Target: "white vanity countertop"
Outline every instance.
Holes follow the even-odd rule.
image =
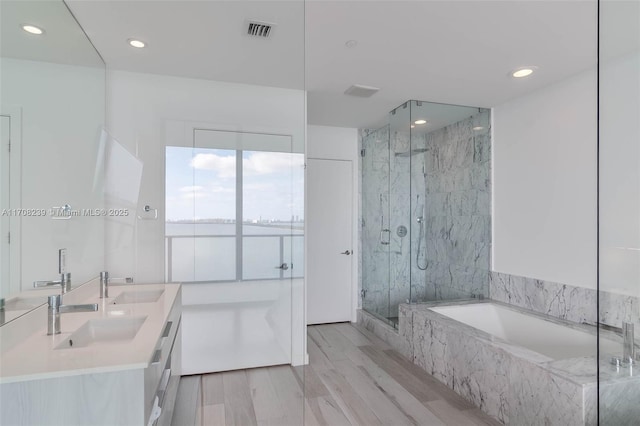
[[[31,380],[141,368],[149,366],[159,338],[180,290],[180,284],[137,284],[133,285],[110,286],[108,299],[100,299],[98,293],[77,303],[98,303],[98,312],[63,313],[60,318],[62,334],[46,336],[47,324],[45,320],[38,331],[26,336],[23,341],[3,353],[0,359],[0,384]],[[72,348],[54,349],[62,342],[89,320],[134,317],[146,317],[146,319],[132,340],[99,344]],[[114,299],[124,292],[143,292],[152,290],[165,290],[156,302],[149,303],[113,304]],[[36,309],[47,309],[47,305]],[[0,340],[2,336],[0,327]]]

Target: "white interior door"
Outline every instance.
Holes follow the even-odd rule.
[[[307,239],[308,260],[307,265],[307,324],[314,324],[349,321],[351,317],[352,273],[353,261],[352,216],[353,193],[352,182],[352,161],[308,159],[307,166]]]

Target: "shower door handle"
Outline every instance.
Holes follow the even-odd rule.
[[[351,251],[350,250],[346,250],[346,251],[339,253],[345,255],[350,255],[351,253]]]
[[[380,232],[380,243],[383,245],[390,245],[391,233],[390,229],[382,229]],[[386,233],[387,233],[387,238],[385,242],[384,235]]]

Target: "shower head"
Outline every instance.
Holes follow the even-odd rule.
[[[417,148],[419,149],[414,149],[409,151],[401,152],[397,152],[395,153],[395,157],[409,157],[418,154],[426,152],[428,150],[425,148]]]

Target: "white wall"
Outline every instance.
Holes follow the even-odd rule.
[[[193,142],[189,129],[196,125],[204,125],[208,128],[292,134],[295,152],[304,152],[305,116],[305,97],[302,91],[137,73],[110,71],[107,75],[108,128],[112,136],[144,163],[138,206],[138,212],[147,204],[159,210],[158,220],[136,221],[134,237],[128,241],[112,239],[107,247],[107,267],[112,276],[133,276],[137,282],[162,282],[164,278],[164,219],[165,145],[191,146]],[[306,350],[306,329],[304,325],[304,284],[294,285],[292,291],[293,363],[304,362]],[[194,284],[183,287],[183,300],[190,300]],[[117,234],[107,227],[107,235]],[[213,292],[223,287],[209,286]]]
[[[342,160],[352,161],[353,174],[352,179],[352,191],[354,195],[352,209],[353,214],[352,235],[354,251],[357,251],[359,235],[358,231],[360,228],[358,219],[359,205],[359,172],[358,163],[359,159],[358,140],[358,130],[354,128],[348,128],[308,125],[307,130],[307,141],[306,154],[307,158]],[[355,253],[352,257],[352,321],[356,322],[356,311],[358,307],[358,265],[359,253]],[[315,195],[306,192],[308,198]]]
[[[625,56],[606,60],[601,63],[600,105],[600,286],[602,290],[640,297],[640,51]],[[608,31],[614,31],[613,27],[608,27]],[[628,35],[634,29],[629,28]]]
[[[588,71],[523,97],[512,100],[493,109],[493,235],[492,270],[582,287],[596,288],[596,197],[597,193],[596,166],[596,76],[594,71]]]
[[[13,156],[20,153],[16,150],[21,146],[21,208],[46,209],[68,203],[74,209],[97,209],[103,206],[102,178],[94,182],[94,175],[98,166],[98,152],[100,132],[104,122],[105,69],[1,58],[2,112],[19,112],[12,119],[12,126],[21,126],[21,140],[14,140]],[[85,282],[98,275],[104,267],[104,221],[102,217],[74,217],[69,220],[52,220],[48,217],[25,217],[21,219],[21,259],[11,259],[12,264],[21,266],[21,290],[32,289],[32,281],[58,279],[58,248],[67,248],[67,271],[71,273],[74,285]],[[17,243],[17,235],[12,235],[13,242]]]

